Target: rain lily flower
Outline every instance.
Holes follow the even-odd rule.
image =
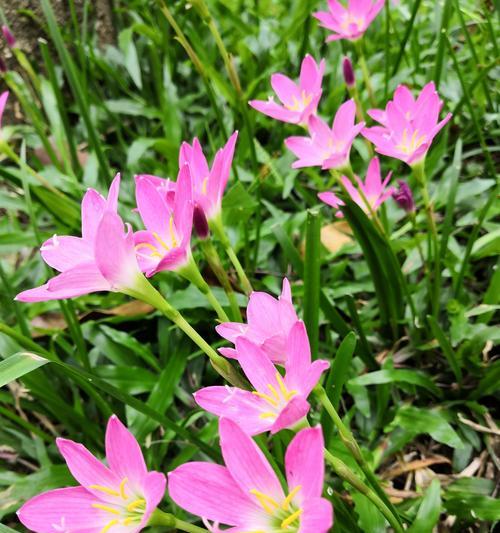
[[[364,122],[355,124],[356,106],[354,99],[350,99],[339,107],[334,119],[332,129],[318,116],[311,116],[308,125],[310,137],[297,136],[286,139],[285,144],[299,159],[293,163],[292,168],[298,168],[314,166],[319,166],[325,169],[335,168],[340,169],[347,166],[349,162],[350,150],[354,139],[364,127]]]
[[[451,118],[450,112],[442,121],[438,122],[441,109],[443,104],[432,82],[424,87],[416,101],[409,90],[403,86],[398,87],[392,100],[388,102],[385,110],[370,110],[369,115],[383,125],[363,129],[362,134],[375,145],[378,153],[404,161],[410,166],[414,166],[424,160],[434,138],[438,133]]]
[[[286,342],[291,329],[299,319],[292,303],[290,285],[285,277],[283,280],[281,296],[277,299],[264,292],[251,292],[247,308],[247,324],[232,322],[222,323],[215,328],[218,334],[234,344],[239,337],[245,337],[264,351],[271,361],[282,364],[286,361]],[[228,358],[238,358],[237,350],[230,348],[222,348],[218,351]]]
[[[89,189],[83,199],[81,208],[82,218],[82,237],[55,235],[41,246],[41,256],[47,264],[61,273],[39,287],[22,292],[16,296],[16,301],[33,302],[71,298],[98,291],[109,291],[122,292],[139,298],[145,281],[136,261],[132,230],[128,226],[126,231],[122,219],[116,214],[120,179],[119,173],[113,181],[106,199],[93,189]]]
[[[219,523],[232,526],[228,532],[279,533],[285,531],[291,533],[327,533],[333,525],[333,510],[330,502],[321,497],[324,479],[323,435],[320,427],[304,429],[297,434],[289,444],[285,457],[287,487],[284,491],[276,474],[255,442],[235,423],[226,419],[221,419],[219,428],[221,445],[225,466],[204,462],[191,462],[178,467],[168,475],[169,493],[175,503],[190,513],[216,522],[217,532]]]
[[[305,417],[310,408],[307,397],[318,382],[323,372],[329,368],[329,361],[321,360],[311,361],[310,345],[304,323],[298,320],[292,328],[287,340],[286,350],[285,375],[283,376],[273,364],[265,352],[255,344],[242,336],[235,340],[240,365],[255,390],[250,391],[228,386],[215,386],[203,388],[194,394],[196,402],[204,409],[214,414],[235,421],[249,436],[269,431],[274,434],[283,429],[293,427]]]
[[[306,55],[301,66],[300,79],[298,84],[283,74],[277,73],[272,75],[271,84],[282,105],[276,103],[272,97],[267,101],[253,100],[249,102],[250,106],[266,115],[278,120],[289,123],[307,125],[309,117],[316,113],[318,105],[322,92],[322,83],[325,66],[324,58],[318,65],[312,56]]]
[[[8,98],[10,92],[6,91],[0,94],[0,138],[1,136],[2,118]]]
[[[415,212],[415,204],[413,196],[411,189],[407,183],[401,180],[398,180],[399,190],[394,191],[392,194],[393,198],[401,208],[407,212]]]
[[[165,491],[166,481],[164,474],[147,470],[141,450],[136,440],[116,416],[111,416],[106,431],[106,455],[108,466],[104,465],[89,452],[83,445],[66,439],[57,439],[57,445],[72,474],[81,486],[63,488],[49,491],[36,496],[24,504],[18,512],[18,516],[23,525],[29,529],[38,533],[96,532],[138,533],[146,526],[151,515],[162,499]]]
[[[383,182],[381,178],[380,164],[379,159],[376,157],[370,161],[367,172],[366,178],[364,183],[358,176],[355,176],[356,181],[359,188],[363,193],[370,206],[372,211],[376,211],[394,192],[394,187],[386,187],[391,178],[392,173],[390,171]],[[360,192],[347,177],[342,176],[341,180],[352,200],[364,211],[368,214],[370,210]],[[338,217],[344,216],[339,209],[345,203],[332,192],[318,193],[318,197],[325,203],[337,210],[336,215]]]
[[[163,199],[171,209],[173,209],[175,196],[176,186],[176,182],[172,180],[159,177],[154,175],[145,174],[141,174],[135,176],[136,183],[145,179],[151,182],[157,189]]]
[[[320,21],[321,26],[333,32],[333,34],[327,37],[326,42],[344,39],[355,41],[362,37],[369,26],[384,6],[384,0],[352,0],[348,0],[348,4],[346,8],[338,0],[328,0],[328,11],[315,12],[314,17]]]
[[[222,199],[229,177],[234,154],[235,146],[238,136],[237,130],[231,136],[224,147],[217,152],[211,168],[210,169],[198,139],[194,139],[192,145],[188,143],[184,142],[181,147],[179,155],[179,167],[182,168],[185,164],[189,164],[192,179],[193,199],[194,204],[199,206],[204,210],[207,220],[210,221],[219,215],[222,207]]]
[[[167,187],[162,191],[155,180],[151,180],[149,176],[136,176],[136,198],[138,211],[147,230],[138,231],[134,235],[135,248],[140,269],[149,277],[162,270],[178,270],[187,264],[191,258],[191,252],[190,243],[193,219],[192,184],[189,165],[185,164],[181,167],[177,180],[173,202],[169,200]]]

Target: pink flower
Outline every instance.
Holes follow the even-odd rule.
[[[18,512],[18,516],[23,525],[29,529],[38,533],[105,532],[137,533],[146,526],[151,515],[162,499],[165,491],[166,481],[164,474],[152,471],[148,472],[139,445],[133,436],[114,414],[108,422],[106,433],[106,449],[107,467],[98,460],[81,444],[61,438],[57,439],[57,445],[71,472],[81,486],[57,489],[43,493],[27,501]]]
[[[177,468],[168,475],[169,493],[176,504],[195,515],[233,527],[226,531],[233,533],[253,532],[278,533],[282,531],[293,533],[327,533],[333,525],[333,510],[330,502],[321,497],[324,479],[323,436],[320,427],[304,429],[295,436],[289,445],[285,457],[287,488],[285,493],[278,478],[262,452],[252,439],[248,436],[233,421],[221,419],[219,428],[222,452],[226,466],[202,462],[187,463]]]
[[[66,236],[54,236],[41,246],[41,256],[47,264],[61,273],[39,287],[22,292],[16,296],[16,301],[31,302],[71,298],[98,291],[115,291],[137,296],[144,281],[136,260],[132,232],[129,226],[125,232],[124,222],[116,213],[120,179],[119,173],[112,182],[107,200],[93,189],[89,189],[83,199],[81,208],[82,216],[82,237]]]
[[[267,101],[253,100],[249,102],[250,106],[266,115],[281,121],[290,123],[307,125],[309,117],[316,113],[318,105],[322,92],[322,82],[325,66],[324,58],[318,65],[312,56],[306,55],[301,65],[300,80],[298,85],[285,75],[278,73],[272,75],[271,84],[283,106],[276,103],[272,97]]]
[[[0,130],[1,130],[2,124],[2,119],[6,104],[8,99],[9,93],[9,91],[4,91],[0,96]],[[0,138],[1,136],[1,131],[0,132]]]
[[[329,361],[321,360],[311,361],[310,347],[304,323],[298,320],[292,328],[288,337],[286,349],[285,375],[283,376],[273,364],[265,352],[255,344],[243,337],[236,338],[236,348],[240,365],[255,391],[250,391],[228,386],[214,386],[203,388],[194,394],[196,402],[204,409],[218,416],[227,418],[234,421],[250,436],[269,431],[274,434],[283,429],[292,427],[302,420],[308,413],[310,406],[306,398],[317,384],[323,372],[329,368]]]
[[[294,324],[299,320],[292,303],[290,285],[285,277],[283,280],[281,296],[277,299],[264,292],[253,292],[250,296],[247,308],[247,324],[232,322],[222,323],[216,327],[217,332],[224,338],[234,344],[239,337],[244,337],[262,349],[273,362],[282,363],[286,362],[286,344],[289,333]],[[238,358],[237,350],[230,348],[221,348],[220,353],[229,358]]]
[[[238,132],[236,131],[231,136],[224,147],[217,152],[210,170],[198,139],[194,139],[192,145],[188,143],[184,142],[181,147],[179,155],[179,165],[181,169],[185,164],[189,164],[192,179],[193,197],[193,202],[202,207],[205,213],[206,217],[209,221],[218,216],[222,207],[222,199],[230,174]]]
[[[328,0],[328,5],[329,11],[318,12],[313,15],[322,23],[319,25],[333,32],[333,34],[327,37],[326,42],[345,39],[354,41],[361,38],[371,23],[382,9],[384,4],[384,0],[352,0],[348,0],[348,5],[346,9],[338,0]]]
[[[141,174],[135,176],[136,183],[145,179],[149,181],[154,184],[160,194],[169,207],[169,208],[173,210],[175,196],[176,186],[176,182],[169,179],[165,179],[154,175],[145,174]]]
[[[355,138],[364,126],[363,122],[355,124],[356,103],[351,99],[340,106],[336,114],[331,128],[317,116],[310,116],[308,125],[310,137],[298,136],[286,139],[285,144],[299,159],[293,163],[292,168],[298,168],[314,166],[319,166],[324,169],[341,168],[348,166],[351,146]]]
[[[372,209],[374,211],[392,195],[394,191],[394,187],[386,187],[391,178],[391,171],[387,176],[383,182],[381,178],[380,165],[379,159],[376,157],[370,161],[367,172],[365,183],[359,177],[355,176],[358,186],[362,190]],[[346,176],[342,176],[341,179],[351,198],[365,213],[369,213],[369,210],[359,191]],[[337,210],[336,217],[342,217],[343,215],[339,207],[345,204],[332,192],[324,192],[317,195],[324,202]]]
[[[192,187],[189,165],[185,164],[181,168],[177,179],[173,201],[169,197],[171,190],[167,183],[163,188],[154,180],[147,176],[136,176],[136,198],[138,210],[146,229],[134,234],[135,247],[140,268],[148,277],[164,270],[177,270],[187,264],[191,257],[190,241],[191,237],[193,217]]]
[[[375,144],[377,152],[403,161],[412,166],[417,164],[425,158],[434,138],[438,133],[451,118],[451,112],[440,122],[438,122],[440,113],[443,103],[440,99],[433,82],[431,82],[425,86],[416,100],[407,87],[402,85],[397,88],[394,95],[394,99],[388,102],[385,110],[374,109],[368,111],[368,115],[383,125],[363,129],[362,135]]]

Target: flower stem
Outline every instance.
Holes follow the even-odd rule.
[[[232,319],[235,321],[242,322],[242,317],[241,312],[237,301],[236,294],[234,291],[229,278],[218,253],[210,238],[208,238],[200,242],[200,245],[206,259],[211,269],[224,289],[228,298],[231,307]]]
[[[192,256],[191,256],[188,263],[183,268],[179,269],[178,273],[196,286],[205,296],[216,312],[221,322],[228,322],[229,318],[213,293],[210,287],[203,277]]]
[[[156,509],[151,516],[148,522],[148,526],[163,526],[180,531],[191,533],[206,533],[208,530],[179,519],[173,515],[169,513],[164,512],[159,509]]]
[[[244,292],[249,295],[253,290],[249,280],[234,250],[224,229],[220,215],[209,221],[210,227],[221,243],[226,253],[234,267],[237,273]]]
[[[368,94],[369,99],[371,106],[375,107],[376,103],[373,90],[370,79],[370,75],[366,61],[361,40],[356,43],[356,48],[358,53],[358,57],[361,68],[364,81]]]
[[[356,461],[365,475],[368,481],[375,491],[377,495],[399,524],[401,524],[397,511],[391,503],[363,456],[360,447],[349,428],[345,425],[327,395],[324,387],[319,384],[314,390],[316,396],[330,417],[337,428],[341,439],[344,445],[348,450]]]

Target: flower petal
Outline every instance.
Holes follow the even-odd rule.
[[[81,206],[82,230],[82,238],[92,243],[95,238],[98,225],[106,208],[106,201],[100,193],[93,189],[89,189],[84,195]]]
[[[302,508],[303,512],[300,519],[300,527],[298,533],[328,533],[333,525],[333,508],[331,502],[323,498],[311,498],[305,502]]]
[[[62,272],[75,267],[84,262],[93,261],[93,248],[91,242],[82,238],[71,236],[59,236],[55,235],[43,244],[40,249],[42,257],[47,264],[58,271]]]
[[[157,233],[163,238],[165,238],[169,220],[171,214],[163,197],[154,184],[148,179],[142,176],[136,176],[136,200],[138,209],[143,222],[148,231]]]
[[[310,405],[304,397],[300,396],[294,396],[287,404],[276,419],[270,430],[273,435],[284,429],[291,428],[305,417],[310,409]]]
[[[254,388],[258,391],[269,393],[268,384],[276,384],[276,375],[277,371],[266,353],[255,343],[244,337],[240,337],[235,340],[236,350],[238,353],[238,360],[245,374]]]

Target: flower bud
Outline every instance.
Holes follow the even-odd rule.
[[[399,190],[395,191],[392,196],[399,206],[407,212],[411,212],[415,211],[415,204],[412,192],[410,188],[406,182],[398,180]]]
[[[0,73],[6,73],[8,69],[7,70],[7,66],[4,60],[0,56]]]
[[[350,59],[346,56],[343,60],[343,73],[345,82],[348,88],[350,88],[354,87],[355,83],[355,76],[352,63]]]
[[[7,25],[3,24],[5,25],[2,25],[2,32],[7,44],[10,48],[14,48],[16,45],[16,40],[14,36]]]
[[[208,222],[203,209],[197,204],[195,204],[193,215],[193,225],[197,235],[200,239],[205,240],[209,235],[209,227]]]

